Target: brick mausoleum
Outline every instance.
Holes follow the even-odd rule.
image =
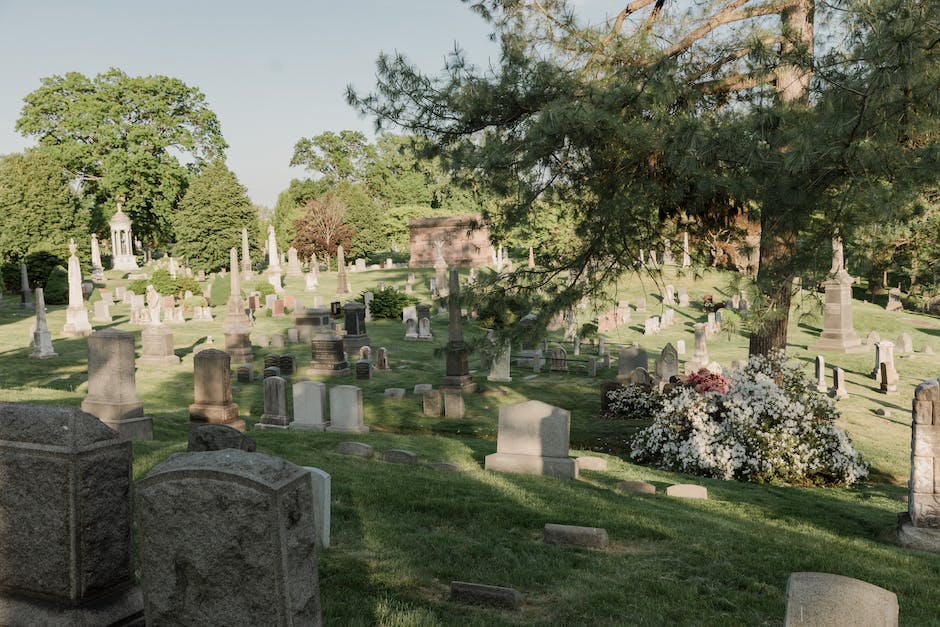
[[[410,254],[409,267],[432,267],[437,256],[435,241],[444,240],[443,254],[448,266],[470,267],[491,264],[494,258],[494,250],[490,241],[489,230],[480,215],[417,219],[409,221],[410,237]]]

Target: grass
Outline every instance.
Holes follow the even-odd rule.
[[[910,403],[916,383],[937,375],[938,357],[919,353],[897,360],[900,395],[887,397],[875,391],[871,353],[824,356],[846,370],[850,398],[839,402],[841,422],[874,468],[870,482],[846,490],[764,486],[687,477],[631,464],[605,451],[620,451],[637,425],[597,419],[600,381],[615,376],[614,368],[594,378],[543,373],[532,379],[528,370],[513,368],[511,384],[488,384],[482,371],[474,376],[489,392],[467,397],[467,417],[462,421],[424,417],[411,389],[415,383],[440,383],[447,317],[434,318],[435,343],[406,342],[398,321],[379,321],[367,324],[373,347],[388,347],[392,369],[366,381],[341,381],[362,385],[369,433],[354,437],[381,450],[404,448],[416,452],[422,462],[447,461],[460,466],[461,473],[436,472],[424,465],[408,467],[337,455],[336,443],[353,438],[342,434],[250,430],[262,412],[261,384],[238,385],[233,395],[260,451],[324,470],[332,475],[332,546],[320,556],[320,581],[325,625],[540,625],[585,624],[771,625],[783,623],[786,577],[793,571],[822,571],[856,577],[897,593],[904,625],[938,625],[940,556],[903,549],[894,540],[895,513],[904,510],[910,451]],[[495,451],[497,408],[531,397],[571,410],[573,455],[598,454],[609,459],[608,471],[584,473],[578,482],[484,472],[483,457]],[[0,399],[78,405],[87,391],[85,340],[59,338],[65,308],[50,308],[49,321],[59,358],[35,361],[26,355],[32,316],[8,295],[0,307]],[[180,366],[137,369],[137,392],[154,423],[154,441],[134,443],[134,476],[138,479],[170,454],[186,450],[187,406],[192,401],[192,349],[210,335],[220,344],[224,305],[215,307],[216,320],[172,327]],[[729,293],[727,275],[707,272],[703,278],[670,274],[662,281],[689,288],[693,306],[676,310],[678,324],[651,338],[642,338],[642,314],[607,336],[613,345],[638,341],[654,355],[668,342],[684,339],[691,354],[693,323],[703,318],[700,296],[710,292],[719,300]],[[862,337],[875,328],[884,339],[909,331],[917,349],[930,342],[940,349],[938,319],[912,312],[885,313],[883,305],[854,301],[855,328]],[[525,599],[519,611],[460,605],[447,599],[451,579],[516,587]],[[542,545],[541,530],[546,522],[605,527],[612,546],[602,551]],[[618,493],[612,486],[630,478],[664,486],[689,481],[709,487],[708,502]],[[791,316],[790,353],[811,371],[819,322]],[[732,332],[709,340],[711,357],[725,364],[746,357],[747,337]],[[349,275],[357,294],[381,281],[403,285],[408,270],[388,270]],[[658,288],[635,281],[621,285],[614,297],[634,300],[646,292],[650,316],[658,312]],[[310,352],[300,345],[279,349],[255,349],[256,372],[267,352],[294,352],[302,377]],[[290,319],[258,318],[254,333],[275,333],[291,324]],[[116,306],[114,325],[138,334],[142,328],[128,324],[128,308]],[[331,301],[335,286],[332,273],[321,273],[320,294]],[[287,289],[309,304],[301,279],[288,279]],[[399,386],[409,391],[404,400],[385,400],[383,390]],[[425,287],[432,270],[417,271]],[[874,414],[877,408],[889,409],[888,417]]]

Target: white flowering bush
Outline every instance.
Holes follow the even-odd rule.
[[[647,386],[636,384],[628,384],[607,393],[608,403],[608,410],[605,418],[616,420],[641,420],[646,421],[651,420],[661,407],[663,398],[658,391]]]
[[[666,393],[652,425],[638,432],[632,443],[631,456],[634,460],[677,471],[719,478],[807,485],[849,485],[865,477],[868,470],[845,433],[834,425],[838,415],[831,400],[816,390],[811,380],[803,375],[798,365],[788,363],[783,352],[779,351],[767,356],[752,356],[746,366],[731,375],[727,392],[701,391],[681,385]]]

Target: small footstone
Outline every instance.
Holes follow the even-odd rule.
[[[373,457],[374,451],[372,446],[358,442],[342,442],[337,447],[337,452],[341,454],[365,458],[369,459]]]
[[[412,452],[398,449],[385,451],[382,456],[382,458],[385,462],[398,464],[411,465],[417,465],[417,455]]]
[[[518,608],[520,601],[519,592],[512,588],[486,585],[456,581],[451,581],[451,597],[455,600],[466,603],[483,604],[512,609]]]
[[[707,488],[698,485],[688,484],[675,484],[666,488],[666,494],[669,496],[694,499],[707,499]]]
[[[387,398],[399,399],[403,399],[405,395],[405,388],[386,388],[384,391],[384,397]]]
[[[608,535],[605,529],[601,528],[546,523],[544,527],[543,534],[543,541],[547,544],[577,546],[591,548],[606,548],[609,542]]]
[[[615,488],[622,492],[626,492],[642,494],[656,494],[656,487],[652,484],[642,481],[621,481],[616,484]]]
[[[438,471],[445,472],[459,472],[460,468],[456,465],[451,463],[445,462],[432,462],[427,464],[430,468]]]
[[[583,456],[577,458],[578,465],[580,470],[585,470],[606,471],[608,468],[608,463],[606,459],[594,456]]]

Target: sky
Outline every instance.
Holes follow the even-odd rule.
[[[345,87],[350,84],[363,93],[375,85],[375,60],[381,52],[402,51],[424,71],[437,72],[443,65],[445,57],[458,42],[472,62],[484,66],[498,58],[498,47],[488,39],[488,26],[458,0],[295,0],[163,0],[143,2],[138,0],[0,0],[0,155],[19,151],[36,143],[19,135],[15,128],[26,95],[39,87],[41,78],[77,70],[89,77],[116,67],[133,76],[167,75],[200,89],[219,118],[223,135],[228,144],[227,164],[247,188],[252,202],[273,207],[279,192],[287,188],[291,179],[310,176],[301,169],[288,166],[297,139],[350,128],[373,135],[373,120],[361,118],[345,101]]]

